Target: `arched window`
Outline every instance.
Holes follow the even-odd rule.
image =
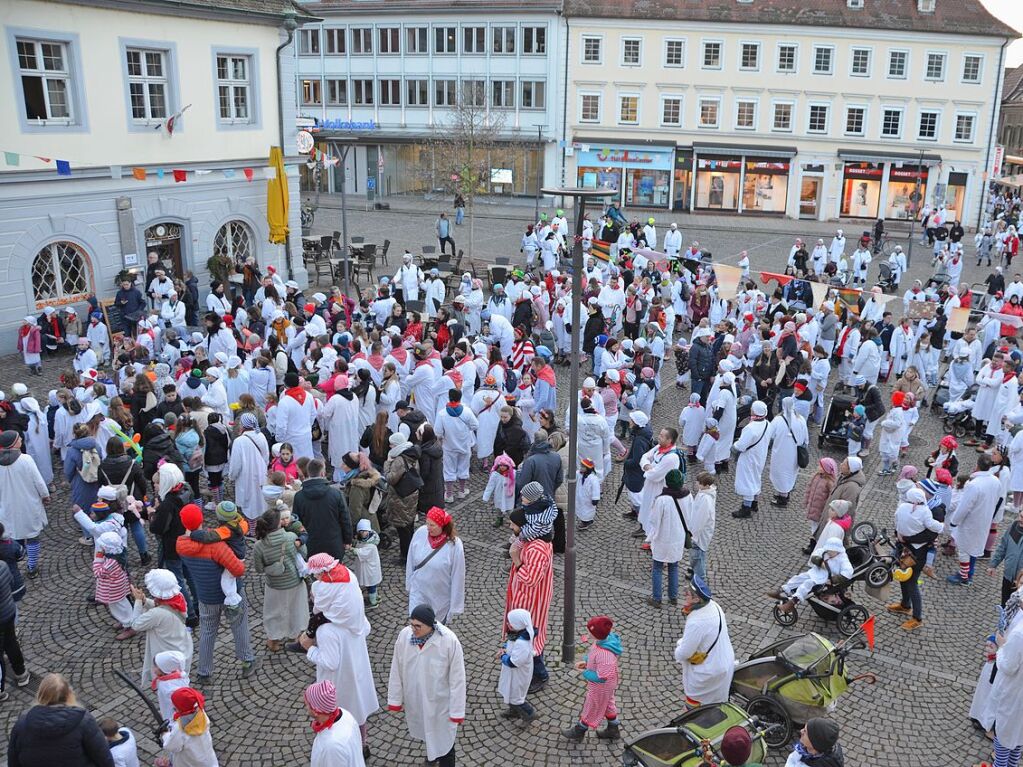
[[[224,224],[218,231],[213,242],[213,255],[217,257],[224,257],[229,258],[236,263],[240,263],[253,254],[253,235],[248,225],[239,220],[232,220]]]
[[[67,241],[57,241],[44,246],[34,258],[32,269],[32,279],[35,302],[59,301],[68,303],[86,298],[91,293],[87,256],[78,245]]]

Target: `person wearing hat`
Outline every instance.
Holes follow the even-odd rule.
[[[907,491],[905,500],[898,505],[895,515],[895,528],[898,540],[899,567],[910,567],[910,576],[905,580],[900,580],[901,597],[899,602],[887,605],[888,612],[910,616],[902,625],[903,630],[911,631],[922,625],[922,595],[919,585],[919,577],[925,564],[928,550],[944,527],[943,523],[935,518],[927,503],[925,490],[920,485]]]
[[[479,425],[476,417],[470,408],[463,406],[461,389],[451,388],[448,392],[448,401],[444,408],[438,410],[435,420],[434,429],[436,436],[444,441],[443,458],[443,469],[445,485],[445,503],[450,503],[455,499],[456,481],[459,500],[468,497],[469,460],[475,440],[475,432]]]
[[[169,730],[162,735],[163,749],[168,752],[170,758],[163,757],[157,760],[158,767],[206,767],[219,767],[219,762],[213,746],[209,719],[205,712],[206,701],[202,693],[191,687],[182,687],[171,693],[171,702],[174,708],[173,719]]]
[[[535,632],[530,614],[527,610],[519,608],[509,611],[506,615],[506,638],[498,654],[501,666],[498,690],[508,708],[501,716],[508,719],[520,718],[525,725],[537,719],[535,709],[526,701],[533,668],[533,640]]]
[[[165,721],[173,721],[174,707],[172,700],[173,693],[182,688],[191,686],[188,671],[189,658],[177,650],[168,650],[157,653],[153,659],[154,676],[150,686],[156,694],[160,712]]]
[[[683,595],[682,613],[686,617],[682,636],[675,645],[674,660],[682,666],[682,679],[686,705],[690,707],[727,702],[735,661],[735,657],[724,612],[713,599],[712,591],[701,576],[694,574]]]
[[[330,680],[326,679],[307,686],[302,697],[312,721],[312,728],[315,733],[311,754],[311,767],[365,767],[364,759],[369,756],[368,746],[364,746],[359,729],[351,713],[339,706],[336,687]]]
[[[844,756],[839,742],[839,725],[832,720],[823,718],[813,718],[808,721],[799,734],[799,738],[784,767],[844,767]]]
[[[669,602],[673,605],[677,604],[679,583],[678,574],[679,565],[688,542],[689,532],[684,518],[686,511],[690,509],[693,500],[688,490],[684,488],[684,477],[679,469],[672,469],[665,477],[664,488],[654,501],[643,528],[652,558],[652,596],[646,601],[653,607],[660,608],[662,604],[662,592],[663,566],[667,565]]]
[[[589,729],[597,729],[601,721],[607,719],[606,728],[597,732],[597,738],[603,740],[615,740],[620,738],[619,725],[619,713],[614,696],[619,683],[619,658],[623,652],[620,636],[612,631],[614,623],[607,615],[599,615],[591,618],[587,623],[587,635],[583,640],[591,643],[591,647],[582,660],[575,664],[586,684],[586,696],[579,720],[572,726],[562,731],[562,735],[569,740],[577,742],[581,741]]]
[[[835,500],[844,500],[850,502],[850,513],[854,518],[860,495],[866,483],[866,477],[862,471],[863,461],[857,456],[849,456],[839,464],[837,480],[827,500],[828,503]]]
[[[780,602],[778,609],[782,612],[792,612],[800,602],[805,602],[817,587],[835,583],[834,579],[840,577],[847,580],[852,577],[853,569],[841,538],[833,537],[823,541],[811,556],[809,568],[805,572],[796,574],[787,580],[779,589],[768,592],[767,596]]]
[[[86,337],[90,342],[92,348],[96,353],[100,363],[106,365],[110,360],[110,337],[108,329],[103,320],[103,314],[99,311],[92,311],[89,315],[89,323],[85,331]]]
[[[429,604],[443,622],[449,622],[465,611],[465,557],[463,543],[456,533],[454,522],[450,514],[438,507],[432,507],[427,514],[425,524],[416,530],[410,543],[406,565],[406,589],[409,594],[409,610],[418,605]]]
[[[544,658],[547,635],[547,622],[553,591],[553,548],[550,541],[543,538],[522,539],[522,530],[528,524],[524,508],[516,508],[509,516],[509,526],[515,538],[508,552],[512,563],[506,590],[505,614],[517,609],[525,609],[531,617],[532,635],[532,651],[530,692],[535,693],[547,683],[549,677]]]
[[[394,646],[387,693],[387,709],[392,712],[404,711],[409,733],[413,739],[425,742],[427,761],[436,762],[437,767],[455,767],[455,741],[458,727],[465,719],[466,679],[462,646],[454,632],[438,621],[430,605],[420,604],[412,610],[409,622],[399,633]]]
[[[206,311],[215,313],[223,317],[232,313],[230,297],[226,293],[226,285],[221,280],[213,280],[211,283],[211,290],[206,299]]]
[[[771,424],[765,420],[769,411],[765,403],[758,400],[752,404],[750,421],[743,429],[731,449],[737,456],[735,482],[735,491],[742,499],[742,506],[731,515],[739,519],[750,518],[758,508],[757,498],[761,491],[763,470],[767,461],[769,451]]]
[[[642,467],[642,458],[653,449],[653,438],[647,414],[641,410],[632,410],[629,415],[631,426],[629,449],[623,463],[623,474],[622,483],[627,491],[631,509],[622,516],[627,519],[637,519],[641,505],[644,482],[644,471]]]
[[[156,656],[171,652],[182,655],[182,672],[187,673],[193,657],[193,641],[191,632],[186,624],[187,604],[175,574],[168,569],[153,569],[145,574],[144,584],[151,597],[147,597],[141,588],[131,585],[130,590],[134,599],[131,624],[132,631],[145,633],[140,685],[145,689],[164,672],[155,662]]]
[[[299,634],[298,642],[308,661],[316,665],[317,682],[329,681],[335,686],[339,705],[344,707],[358,726],[365,745],[367,738],[367,718],[379,710],[379,702],[374,684],[366,640],[370,632],[370,624],[366,618],[362,593],[357,579],[344,565],[328,554],[320,553],[308,559],[308,571],[317,578],[311,586],[313,619],[309,629]]]
[[[48,524],[46,508],[50,500],[50,491],[32,457],[21,451],[22,439],[16,431],[6,430],[0,433],[0,497],[3,501],[0,505],[0,520],[8,537],[26,542],[28,577],[33,579],[38,573],[40,544],[39,539],[42,531]]]
[[[770,456],[770,468],[769,477],[776,494],[770,503],[774,506],[783,508],[788,505],[789,496],[795,485],[800,470],[797,447],[801,446],[808,449],[809,443],[808,427],[803,416],[795,410],[795,397],[784,397],[782,401],[781,411],[771,422],[768,438],[772,444]]]
[[[24,317],[21,325],[18,330],[17,343],[17,350],[22,353],[23,361],[33,375],[41,375],[41,362],[42,336],[38,321],[36,317],[30,315]]]
[[[317,406],[311,393],[300,385],[300,379],[297,373],[289,372],[284,377],[285,388],[280,397],[276,411],[275,440],[282,443],[287,442],[293,445],[296,458],[314,458],[311,428],[317,414]]]
[[[130,585],[128,577],[125,550],[125,542],[119,532],[109,531],[103,533],[96,538],[96,551],[92,565],[92,571],[96,582],[95,601],[108,607],[111,615],[122,629],[116,638],[118,642],[134,637],[137,633],[131,626],[133,613],[131,605],[127,597]]]
[[[399,303],[403,306],[409,301],[418,302],[421,288],[425,280],[422,269],[413,262],[411,253],[405,253],[402,258],[402,262],[393,277],[391,284],[395,285]]]

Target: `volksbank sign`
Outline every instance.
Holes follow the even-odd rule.
[[[359,131],[370,131],[377,130],[378,126],[375,120],[365,121],[353,121],[338,119],[322,119],[316,118],[314,123],[316,128],[324,130]]]

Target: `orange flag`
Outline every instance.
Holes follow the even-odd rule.
[[[875,616],[872,615],[860,626],[863,631],[869,648],[872,650],[874,649],[875,630]]]
[[[146,169],[139,167],[133,167],[132,170],[132,174],[135,179],[142,181],[146,180],[147,174]]]

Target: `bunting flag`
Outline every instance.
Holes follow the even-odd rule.
[[[161,168],[156,170],[156,175],[159,180],[163,180],[165,175],[165,170]]]
[[[714,272],[717,278],[718,297],[727,300],[734,299],[737,295],[739,283],[742,277],[743,270],[740,267],[721,264],[714,264]]]
[[[874,650],[875,640],[875,616],[871,615],[860,627],[864,634],[868,646],[870,650]]]
[[[20,155],[16,153],[10,152],[4,152],[6,165],[13,167],[19,166],[20,162]]]
[[[591,241],[591,248],[589,254],[595,258],[604,262],[609,263],[611,259],[610,254],[610,250],[611,244],[607,242],[595,239]]]
[[[56,167],[58,175],[65,176],[71,176],[71,170],[69,162],[64,160],[56,160]]]
[[[235,170],[233,169],[224,169],[223,174],[225,178],[234,178],[235,174]]]
[[[811,282],[810,284],[814,299],[814,307],[818,309],[821,308],[827,297],[829,287],[827,284],[818,282]]]
[[[765,283],[772,281],[776,281],[780,287],[783,287],[795,278],[794,276],[782,274],[766,272],[760,272],[760,282]]]
[[[145,168],[137,167],[133,167],[132,170],[132,174],[135,179],[141,181],[145,181],[147,177],[147,172]]]
[[[185,182],[187,178],[187,174],[186,170],[180,169],[174,169],[172,172],[175,183]]]
[[[958,333],[964,333],[969,322],[970,312],[970,308],[956,307],[951,310],[946,327],[949,332]]]
[[[211,169],[198,169],[194,170],[177,168],[173,169],[157,168],[149,169],[139,166],[108,165],[110,178],[116,180],[124,178],[129,172],[132,179],[139,181],[148,181],[154,174],[158,181],[162,181],[167,174],[171,174],[176,184],[190,180],[190,176],[201,177],[208,176],[216,172]],[[65,177],[72,177],[72,164],[76,167],[103,167],[95,162],[59,159],[4,150],[1,150],[5,166],[13,168],[22,167],[22,158],[31,158],[47,164],[54,165],[58,176]],[[235,178],[239,168],[218,169],[225,179]],[[261,172],[268,178],[275,177],[276,170],[265,166]],[[252,168],[244,168],[243,171],[247,180],[252,181],[256,171]]]

